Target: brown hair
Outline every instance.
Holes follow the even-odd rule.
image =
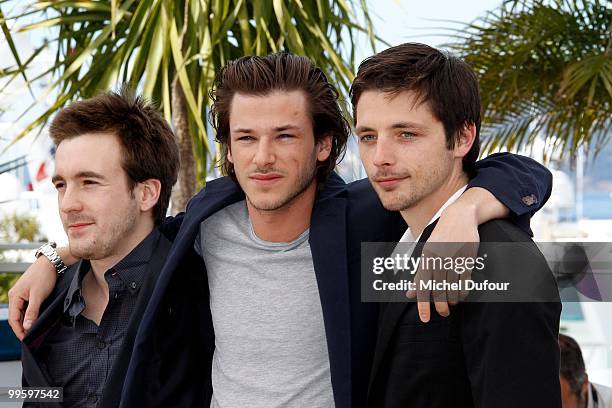
[[[459,132],[467,125],[473,124],[476,128],[476,137],[470,150],[463,159],[463,170],[473,176],[475,162],[479,154],[480,112],[481,108],[478,81],[476,75],[466,63],[458,58],[426,45],[417,43],[406,43],[385,50],[368,58],[361,63],[350,90],[350,95],[356,122],[356,107],[362,92],[372,89],[390,93],[392,95],[405,91],[411,91],[417,93],[417,103],[427,102],[434,116],[443,123],[448,148],[453,149]]]
[[[586,371],[584,362],[580,347],[573,338],[559,333],[560,365],[560,373],[569,384],[571,391],[580,398],[582,398],[581,391],[582,386],[586,378]]]
[[[129,188],[132,192],[136,183],[151,179],[158,179],[161,184],[160,197],[153,210],[155,224],[161,223],[165,217],[168,206],[172,188],[177,179],[180,164],[178,147],[173,132],[163,117],[155,110],[153,106],[141,97],[137,96],[127,87],[123,87],[119,92],[108,92],[91,98],[76,102],[59,111],[50,125],[50,135],[56,146],[66,139],[77,137],[86,133],[113,133],[118,137],[122,146],[122,167],[128,178]]]
[[[218,74],[210,93],[213,103],[211,110],[211,123],[216,132],[216,139],[221,145],[221,157],[219,166],[224,174],[236,180],[233,164],[226,159],[230,143],[230,113],[233,96],[237,93],[252,95],[266,95],[275,90],[293,91],[300,90],[305,92],[312,122],[315,142],[328,135],[331,135],[331,152],[328,159],[317,164],[316,176],[320,187],[335,167],[336,163],[345,150],[350,128],[339,105],[338,92],[328,81],[323,71],[315,66],[308,58],[283,52],[263,56],[246,56],[229,62]]]

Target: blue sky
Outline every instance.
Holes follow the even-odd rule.
[[[410,41],[423,42],[433,46],[437,46],[450,40],[448,28],[459,28],[462,24],[454,24],[449,21],[464,23],[471,22],[477,18],[483,16],[490,10],[496,9],[502,2],[498,0],[472,0],[468,1],[436,0],[383,0],[373,1],[368,1],[377,34],[392,45]]]

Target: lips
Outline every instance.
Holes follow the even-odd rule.
[[[396,187],[401,181],[405,179],[405,177],[382,177],[380,178],[376,178],[374,181],[384,189],[390,189]]]
[[[254,181],[256,183],[260,185],[264,185],[265,186],[273,184],[281,179],[282,177],[280,174],[276,173],[267,173],[263,174],[254,174],[250,176],[250,179]]]
[[[74,223],[69,225],[68,228],[70,231],[74,231],[74,232],[83,230],[84,228],[88,226],[93,225],[93,223],[84,223],[80,222],[82,223]]]

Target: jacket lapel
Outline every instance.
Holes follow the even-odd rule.
[[[385,356],[387,349],[392,338],[404,312],[414,302],[391,302],[381,304],[380,314],[378,328],[378,334],[370,381],[369,390],[371,390],[377,374]],[[423,249],[424,244],[431,234],[437,222],[437,220],[424,229],[411,257],[419,257]],[[431,312],[435,313],[435,310]]]
[[[161,303],[171,279],[185,256],[192,248],[201,222],[212,214],[229,205],[244,199],[244,194],[240,187],[227,176],[207,183],[206,188],[196,195],[189,203],[180,228],[161,271],[156,285],[145,313],[135,341],[135,349],[145,343],[147,338],[151,338],[157,309]]]
[[[350,304],[346,246],[346,199],[339,197],[329,197],[317,201],[313,210],[309,239],[322,308],[330,363],[331,378],[336,406],[351,407],[351,349]]]
[[[136,334],[131,358],[126,372],[120,407],[130,407],[142,400],[142,396],[132,390],[145,390],[148,386],[145,382],[151,379],[144,375],[150,357],[153,353],[153,342],[156,337],[154,331],[156,326],[155,322],[160,312],[164,297],[175,274],[179,274],[181,267],[186,256],[193,247],[201,221],[226,206],[244,199],[244,194],[237,184],[227,177],[208,182],[205,189],[191,199],[183,216],[181,226],[160,272],[149,302],[144,312],[141,323]],[[208,300],[204,299],[205,304],[208,304]],[[201,387],[207,387],[204,382]],[[205,269],[201,273],[206,274]]]

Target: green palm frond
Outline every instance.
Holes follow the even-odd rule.
[[[611,53],[612,37],[612,14],[607,4],[598,1],[534,0],[512,0],[455,33],[455,42],[449,45],[473,67],[479,76],[483,106],[483,149],[520,148],[533,143],[537,135],[543,136],[550,146],[563,154],[575,154],[580,146],[590,146],[597,151],[611,137],[612,65]]]
[[[166,118],[171,121],[174,114],[172,100],[174,79],[181,85],[185,99],[198,181],[202,186],[215,160],[214,146],[210,146],[206,119],[210,102],[208,92],[216,71],[230,60],[244,55],[269,53],[284,50],[308,56],[343,90],[348,90],[355,69],[353,37],[358,33],[367,33],[373,45],[375,38],[364,1],[334,0],[293,0],[289,1],[267,0],[124,0],[100,1],[30,1],[20,14],[8,17],[14,23],[10,31],[1,13],[0,24],[10,46],[14,32],[53,30],[54,36],[25,60],[13,50],[17,66],[0,70],[0,76],[9,81],[21,75],[28,84],[44,80],[48,85],[21,117],[28,117],[50,94],[56,97],[55,103],[36,116],[15,136],[16,141],[44,125],[56,111],[72,101],[89,97],[126,81],[136,87],[146,96],[158,102]],[[42,49],[52,50],[56,55],[54,63],[41,75],[28,81],[25,74],[35,64]],[[19,25],[20,20],[32,23]]]

